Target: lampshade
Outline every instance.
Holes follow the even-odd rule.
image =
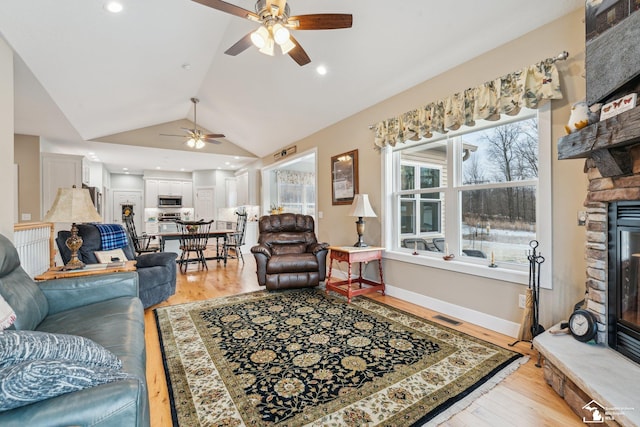
[[[194,148],[196,144],[196,142],[194,138],[190,138],[190,139],[186,141],[186,145],[191,148]]]
[[[370,204],[367,194],[356,194],[353,201],[350,213],[349,212],[348,216],[361,217],[377,217]]]
[[[270,37],[269,33],[266,27],[260,26],[255,32],[251,33],[250,37],[253,44],[260,49],[266,45],[267,41]]]
[[[200,149],[204,148],[205,144],[205,142],[200,139],[196,139],[198,140],[195,143],[195,147],[196,149]]]
[[[43,219],[44,222],[82,223],[95,222],[101,222],[102,218],[98,213],[92,202],[88,189],[74,188],[59,188],[54,203]]]
[[[296,47],[296,44],[294,43],[289,39],[287,39],[284,43],[280,44],[280,47],[283,55],[289,53],[292,49]]]
[[[274,50],[275,44],[273,38],[270,37],[266,39],[265,45],[261,48],[258,51],[262,53],[270,56],[274,56]]]
[[[277,23],[272,27],[272,31],[273,37],[275,41],[278,45],[281,45],[290,39],[290,34],[288,29],[281,24]]]

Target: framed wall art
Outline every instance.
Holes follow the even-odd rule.
[[[331,157],[332,197],[332,205],[346,205],[352,203],[355,196],[358,192],[358,149]]]

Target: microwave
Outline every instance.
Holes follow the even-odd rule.
[[[182,196],[161,195],[163,196],[158,196],[158,206],[159,208],[170,207],[182,207]]]

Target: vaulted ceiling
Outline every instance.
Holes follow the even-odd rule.
[[[0,5],[0,34],[15,51],[15,133],[44,136],[52,151],[80,153],[95,150],[112,171],[128,162],[150,168],[164,159],[168,168],[179,168],[171,152],[188,150],[177,137],[160,137],[160,133],[179,134],[182,127],[192,127],[193,112],[190,97],[199,97],[197,124],[209,132],[226,134],[221,144],[209,144],[197,161],[193,155],[190,169],[209,168],[218,161],[230,170],[266,155],[553,20],[584,5],[584,0],[460,0],[456,1],[414,0],[389,1],[369,0],[346,0],[289,1],[292,16],[314,13],[352,13],[353,28],[336,30],[294,31],[295,35],[313,62],[301,68],[290,57],[277,54],[272,57],[260,53],[252,46],[235,58],[223,52],[258,25],[189,0],[120,0],[125,9],[117,15],[104,10],[105,0],[1,0]],[[254,0],[230,0],[233,4],[254,11]],[[325,65],[328,74],[321,76],[315,71],[318,65]]]

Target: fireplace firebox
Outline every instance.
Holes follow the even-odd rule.
[[[609,346],[636,362],[640,364],[640,205],[640,201],[621,201],[609,204],[608,249],[609,256],[608,269],[608,292],[607,296],[608,308],[608,342]]]

